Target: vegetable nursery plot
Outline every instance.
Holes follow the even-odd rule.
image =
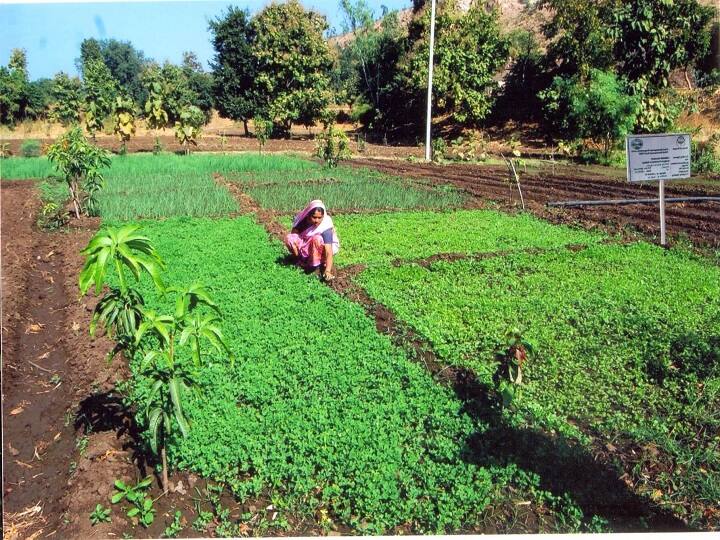
[[[419,187],[409,182],[390,178],[380,179],[369,179],[357,179],[347,182],[300,183],[264,185],[245,189],[247,193],[263,207],[280,211],[290,211],[302,208],[312,199],[322,199],[329,209],[401,209],[424,208],[452,208],[461,206],[466,198],[459,192],[451,189]]]
[[[501,487],[514,482],[528,498],[547,502],[554,499],[538,489],[539,478],[512,465],[479,467],[466,460],[463,449],[469,437],[485,429],[462,411],[462,404],[449,389],[438,386],[423,368],[411,362],[383,336],[377,334],[362,308],[340,297],[313,278],[276,262],[283,252],[280,244],[269,242],[267,234],[247,217],[234,220],[178,219],[143,223],[143,233],[150,237],[169,267],[163,278],[171,284],[186,284],[197,279],[212,287],[225,319],[224,333],[237,357],[234,369],[218,357],[201,373],[202,393],[191,397],[185,411],[193,424],[188,438],[170,441],[169,458],[174,465],[228,481],[238,495],[252,495],[269,488],[279,511],[305,511],[314,516],[322,508],[331,518],[359,530],[378,533],[403,524],[416,531],[442,531],[474,526],[483,508],[497,499]],[[140,407],[147,391],[146,382],[136,374],[134,395]],[[559,506],[579,512],[565,499]],[[154,298],[148,285],[145,298]]]
[[[441,253],[483,253],[530,248],[550,248],[573,244],[586,244],[595,243],[603,239],[602,235],[560,226],[551,225],[528,214],[512,216],[497,211],[470,210],[449,212],[424,212],[388,213],[369,215],[340,215],[332,217],[341,236],[342,250],[336,260],[339,265],[384,263],[397,259],[418,259]]]
[[[46,177],[54,172],[54,168],[50,162],[44,157],[25,158],[17,157],[0,159],[0,178],[5,179],[34,179]]]
[[[107,186],[98,197],[100,205],[100,215],[105,219],[113,221],[130,220],[140,218],[160,218],[178,216],[217,216],[226,215],[237,210],[237,204],[225,188],[217,185],[208,173],[181,172],[176,174],[139,172],[120,174],[114,171],[112,175],[108,174]]]
[[[387,306],[430,342],[440,358],[454,365],[471,366],[488,385],[495,367],[493,352],[503,344],[505,332],[516,327],[535,346],[536,354],[526,369],[519,405],[532,422],[570,434],[579,434],[567,421],[609,434],[627,434],[634,440],[657,445],[680,462],[687,462],[685,475],[676,478],[672,492],[686,492],[695,500],[718,500],[720,481],[720,455],[714,434],[720,429],[720,268],[680,251],[668,251],[643,243],[624,246],[591,246],[576,253],[561,249],[536,255],[518,254],[476,261],[436,262],[426,268],[413,264],[369,268],[357,278],[372,297]]]

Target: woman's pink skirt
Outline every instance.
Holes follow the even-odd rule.
[[[324,254],[324,241],[321,235],[315,235],[306,240],[297,234],[291,233],[285,236],[285,244],[289,251],[293,254],[292,246],[294,245],[298,248],[299,256],[298,264],[306,269],[313,269],[319,266],[322,262]]]

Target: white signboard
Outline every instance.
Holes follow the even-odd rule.
[[[690,154],[690,134],[658,134],[656,135],[628,135],[626,139],[627,163],[627,175],[630,182],[669,180],[690,178],[691,167]]]

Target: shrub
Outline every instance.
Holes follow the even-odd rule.
[[[345,133],[333,125],[331,125],[322,133],[317,136],[316,156],[324,160],[327,167],[332,168],[336,167],[341,160],[348,159],[351,155],[349,147],[349,141]]]
[[[33,139],[30,139],[23,141],[20,148],[21,154],[24,157],[39,157],[41,154],[41,144],[39,140]]]
[[[273,123],[269,120],[262,118],[255,118],[254,121],[255,136],[258,141],[260,149],[261,154],[268,139],[272,133],[273,127]]]
[[[546,118],[560,134],[571,139],[586,138],[602,144],[605,156],[608,156],[615,141],[627,134],[635,125],[641,106],[638,97],[628,95],[624,83],[612,73],[599,70],[591,70],[589,79],[585,81],[576,76],[568,78],[556,77],[548,90],[541,92],[540,97],[545,104]]]
[[[715,134],[707,142],[692,142],[692,169],[694,173],[720,173],[720,134]]]

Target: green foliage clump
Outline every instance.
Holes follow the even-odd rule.
[[[34,139],[25,139],[21,144],[20,148],[20,152],[22,156],[27,158],[34,157],[40,157],[42,149],[41,141]]]
[[[270,4],[254,17],[251,22],[254,38],[252,44],[252,58],[255,65],[254,95],[257,102],[256,114],[272,120],[280,133],[288,135],[292,125],[297,123],[309,126],[327,116],[327,109],[331,101],[329,72],[331,61],[328,46],[322,35],[327,28],[326,18],[313,11],[306,11],[298,0],[291,0],[281,4]]]
[[[106,118],[112,113],[115,100],[118,92],[117,83],[113,79],[109,70],[102,59],[89,59],[83,66],[83,86],[85,122],[86,128],[93,138],[97,132],[102,130]]]
[[[492,104],[491,91],[497,86],[493,78],[496,72],[503,67],[508,57],[509,43],[500,33],[497,12],[487,12],[485,6],[478,3],[472,4],[468,12],[462,13],[455,2],[446,2],[441,5],[436,18],[436,42],[434,51],[435,61],[433,76],[433,110],[435,114],[449,114],[455,122],[462,124],[476,124],[486,117]],[[410,31],[415,40],[400,68],[401,76],[409,82],[417,105],[424,105],[418,97],[427,90],[427,64],[429,53],[429,28],[430,10],[428,4],[419,17],[413,21]]]
[[[501,212],[480,210],[457,210],[450,212],[414,212],[368,215],[340,215],[333,218],[342,240],[342,251],[336,260],[338,265],[389,263],[396,259],[419,259],[440,253],[456,253],[471,254],[500,252],[533,248],[552,248],[570,244],[592,244],[603,240],[602,235],[564,227],[550,225],[528,214],[510,216]]]
[[[327,168],[335,168],[341,160],[349,159],[351,155],[348,138],[344,131],[338,128],[334,125],[330,125],[325,131],[317,136],[315,155],[324,161]]]
[[[720,174],[720,135],[715,134],[707,141],[700,143],[692,142],[692,149],[691,162],[694,173],[707,173]]]
[[[0,124],[12,127],[25,118],[28,104],[28,96],[29,82],[27,70],[27,57],[24,49],[13,49],[7,67],[0,65]]]
[[[271,121],[259,117],[254,118],[254,127],[255,135],[259,145],[260,149],[261,154],[268,139],[272,133],[273,126]]]
[[[114,123],[114,132],[118,137],[122,144],[122,148],[125,149],[130,137],[135,134],[136,127],[135,122],[135,106],[132,100],[129,96],[117,96],[113,107]]]
[[[51,91],[52,99],[50,118],[60,123],[64,126],[69,126],[79,124],[80,120],[80,114],[82,107],[82,84],[77,77],[71,78],[66,73],[60,72],[53,78]]]
[[[186,153],[189,153],[188,144],[197,145],[197,140],[200,135],[202,125],[204,124],[205,118],[201,110],[193,104],[181,110],[178,119],[175,123],[175,136],[179,143],[186,148]]]
[[[105,508],[102,504],[98,503],[93,511],[89,517],[90,521],[93,526],[105,522],[111,522],[111,518],[110,515],[111,511],[109,508]]]
[[[568,78],[556,77],[551,87],[539,95],[545,104],[545,111],[548,121],[565,137],[571,139],[590,139],[602,144],[604,154],[608,156],[615,142],[630,132],[635,125],[639,111],[640,101],[637,97],[631,96],[620,80],[612,73],[592,69],[586,81],[581,81],[578,77]]]
[[[258,114],[258,96],[254,95],[255,89],[254,85],[256,68],[252,53],[252,45],[254,36],[248,11],[230,6],[225,14],[209,22],[209,29],[212,33],[212,41],[215,54],[211,64],[214,83],[213,88],[214,100],[219,113],[223,117],[243,122],[246,136],[249,135],[247,122]],[[257,130],[257,117],[255,122]]]
[[[475,465],[463,458],[463,449],[470,435],[483,432],[483,426],[468,416],[450,390],[438,386],[422,367],[410,361],[384,337],[377,335],[373,322],[357,307],[295,269],[276,264],[283,247],[268,242],[267,234],[247,217],[233,220],[169,220],[144,225],[168,264],[168,281],[181,280],[191,266],[197,279],[224,291],[217,305],[226,318],[228,346],[238,354],[234,367],[218,360],[218,353],[211,353],[199,376],[200,392],[188,394],[184,411],[193,426],[187,438],[173,437],[168,442],[169,463],[225,481],[240,499],[264,492],[284,498],[289,507],[313,515],[323,509],[331,520],[365,533],[380,533],[408,523],[414,532],[440,532],[454,530],[474,522],[501,487],[512,483],[525,492],[538,486],[539,478],[529,479],[516,465]],[[141,400],[149,393],[151,383],[143,374],[139,357],[131,365],[134,375],[134,396]],[[150,300],[149,309],[161,309],[168,301],[158,298]],[[314,331],[307,329],[307,309],[312,310]],[[219,244],[228,247],[220,253],[216,248]]]

